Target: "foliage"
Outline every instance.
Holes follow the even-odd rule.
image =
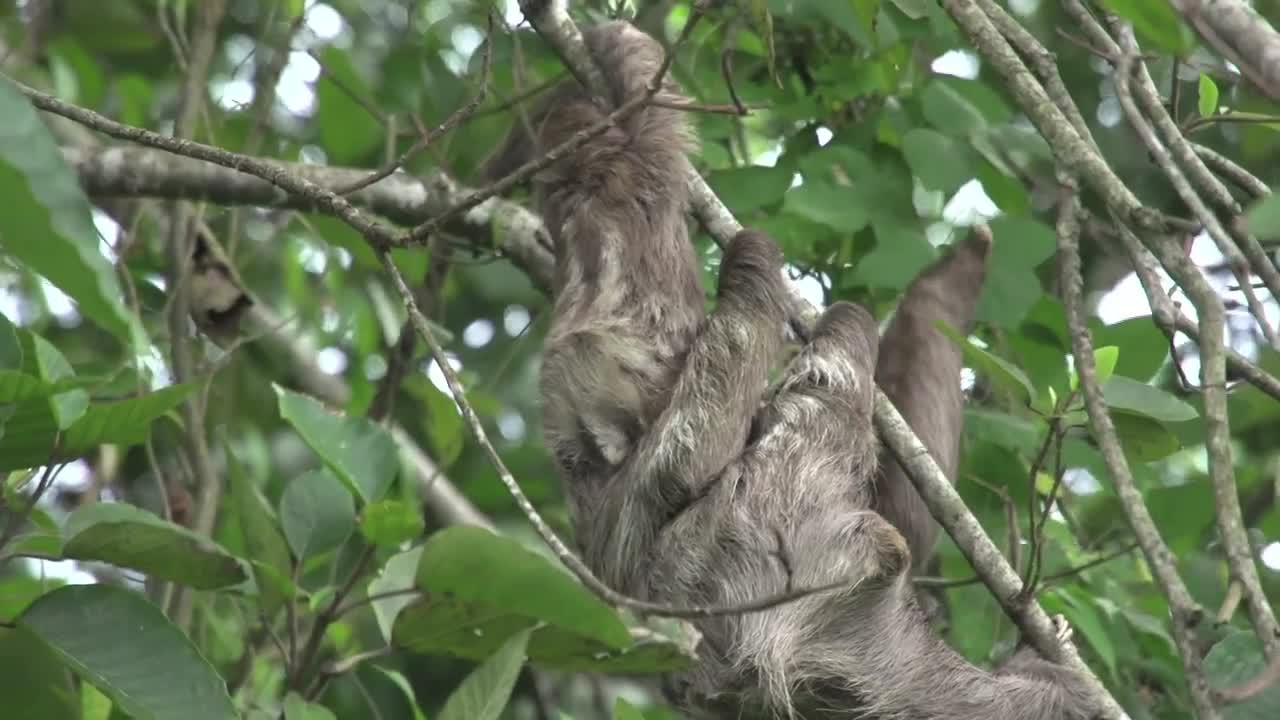
[[[95,192],[67,147],[104,154],[105,140],[36,110],[7,76],[0,84],[0,403],[0,694],[32,718],[535,718],[674,718],[673,713],[628,680],[686,666],[694,647],[682,624],[618,612],[578,583],[532,533],[464,422],[423,343],[401,342],[407,316],[377,259],[350,226],[319,212],[197,204],[198,215],[256,301],[282,319],[295,354],[246,329],[229,345],[202,334],[190,342],[195,367],[177,371],[168,243],[174,207],[165,193]],[[915,273],[976,221],[990,221],[996,249],[974,336],[939,327],[963,349],[970,402],[957,489],[984,528],[1039,586],[1039,602],[1072,622],[1083,657],[1135,719],[1191,717],[1186,678],[1170,632],[1170,606],[1144,562],[1087,419],[1055,273],[1054,158],[999,74],[975,59],[966,36],[937,3],[912,0],[795,0],[722,5],[690,37],[672,71],[708,111],[693,114],[702,143],[693,162],[739,221],[766,229],[782,243],[794,279],[823,302],[856,300],[884,318]],[[487,3],[241,0],[219,23],[195,140],[275,160],[372,169],[400,156],[478,93]],[[439,332],[489,435],[524,491],[562,537],[571,535],[553,467],[539,440],[537,366],[549,303],[503,247],[498,224],[395,255]],[[1199,363],[1180,338],[1176,353],[1141,305],[1125,319],[1089,317],[1099,381],[1142,495],[1196,603],[1216,611],[1230,592],[1205,453],[1206,403],[1181,382]],[[34,1],[0,6],[0,51],[5,75],[122,122],[168,133],[198,44],[197,4],[122,0],[41,16]],[[1275,185],[1278,109],[1215,61],[1166,2],[1108,0],[1097,4],[1131,21],[1176,117],[1201,142]],[[1110,165],[1146,206],[1175,216],[1186,210],[1118,114],[1110,71],[1071,30],[1057,2],[1019,2],[1017,19],[1055,53],[1058,70]],[[559,58],[531,32],[497,28],[484,104],[401,165],[413,177],[441,171],[464,183],[519,115],[515,101],[563,71]],[[1235,481],[1255,552],[1280,556],[1280,513],[1276,507],[1280,403],[1245,385],[1229,395]],[[940,546],[946,640],[975,663],[992,664],[1010,649],[1017,633],[950,540]],[[1205,663],[1217,688],[1245,681],[1265,665],[1245,618],[1233,615]],[[1101,295],[1130,273],[1112,238],[1085,238],[1086,288]],[[641,26],[674,39],[688,16],[690,3],[635,3]],[[1241,219],[1270,248],[1280,236],[1280,206],[1273,195],[1243,204]],[[431,498],[431,483],[447,483],[491,528],[460,525]],[[1249,323],[1231,325],[1231,342],[1276,374],[1280,360]],[[1275,689],[1232,708],[1230,717],[1280,717]],[[606,16],[608,3],[573,3],[580,23]],[[737,117],[720,58],[731,60],[733,91],[754,112]],[[1260,562],[1263,591],[1280,598],[1280,573]],[[711,279],[718,256],[705,233],[697,238]],[[1278,3],[1257,3],[1274,23]]]

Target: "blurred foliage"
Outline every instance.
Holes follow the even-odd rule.
[[[351,386],[344,417],[305,395],[293,362],[248,341],[228,358],[202,338],[196,352],[209,374],[171,386],[164,286],[166,204],[153,200],[122,230],[89,206],[55,144],[69,142],[6,81],[0,88],[0,405],[4,540],[0,542],[0,621],[0,695],[25,718],[222,717],[228,704],[249,718],[673,718],[649,690],[650,674],[687,662],[688,644],[676,625],[647,627],[598,601],[549,559],[468,431],[420,342],[397,389],[393,417],[501,532],[445,527],[429,507],[418,517],[418,487],[389,433],[364,417],[393,363],[405,313],[376,260],[351,229],[332,217],[264,209],[200,207],[247,287],[317,349],[315,361]],[[1185,682],[1168,627],[1168,607],[1141,558],[1078,404],[1063,307],[1054,294],[1053,158],[990,68],[982,66],[938,3],[915,0],[754,0],[715,8],[684,46],[672,71],[700,104],[725,108],[733,102],[721,58],[732,68],[732,91],[753,113],[697,112],[698,168],[739,220],[770,231],[783,246],[794,279],[823,301],[861,301],[883,318],[912,276],[971,223],[990,218],[997,246],[973,337],[959,338],[973,373],[958,490],[994,539],[1026,564],[1038,554],[1043,606],[1070,619],[1085,659],[1136,719],[1190,717]],[[417,141],[415,126],[437,127],[479,89],[485,1],[232,0],[220,28],[197,140],[286,160],[376,169]],[[196,3],[183,0],[0,2],[0,34],[6,74],[123,122],[168,132],[182,88]],[[1197,602],[1216,610],[1227,594],[1227,567],[1214,528],[1200,399],[1180,386],[1175,363],[1196,367],[1194,353],[1170,345],[1137,304],[1119,321],[1090,320],[1111,406],[1139,484]],[[525,493],[563,535],[571,534],[553,467],[540,442],[537,371],[549,303],[518,269],[480,240],[455,238],[448,273],[431,308],[475,408]],[[1100,4],[1133,19],[1174,114],[1204,144],[1228,155],[1273,186],[1280,179],[1276,109],[1198,45],[1165,3],[1108,1]],[[1010,1],[1015,17],[1048,46],[1107,159],[1144,203],[1175,215],[1185,211],[1120,117],[1108,65],[1086,49],[1055,2]],[[479,111],[404,165],[411,175],[441,169],[465,183],[518,115],[519,102],[564,72],[557,58],[527,27],[494,33],[489,94]],[[1230,395],[1239,496],[1256,549],[1277,557],[1280,405],[1251,387]],[[973,662],[990,663],[1009,652],[1016,634],[982,584],[952,582],[943,593],[948,641]],[[212,541],[184,528],[194,496],[178,404],[202,396],[215,460],[227,488]],[[1218,686],[1248,678],[1258,657],[1237,616],[1208,664]],[[1108,238],[1085,237],[1085,274],[1094,301],[1129,273]],[[673,39],[686,20],[687,2],[632,2],[642,28]],[[1274,374],[1280,365],[1249,323],[1232,323],[1232,341]],[[182,587],[199,588],[187,633],[158,611]],[[1032,549],[1028,512],[1060,483],[1059,506]],[[1263,239],[1280,239],[1280,205],[1263,201],[1248,216]],[[973,570],[944,536],[937,575],[963,581]],[[436,250],[398,254],[411,283],[423,284]],[[1273,691],[1235,716],[1280,717]],[[611,3],[574,3],[584,24],[610,15]],[[1259,564],[1267,595],[1280,598],[1280,571]],[[699,236],[709,282],[719,257],[708,237]],[[287,666],[312,641],[317,648],[308,667]],[[289,48],[278,83],[265,83],[282,48]],[[30,508],[30,490],[48,482],[54,488]],[[521,16],[510,1],[497,7],[514,26]],[[1280,3],[1259,0],[1259,11],[1278,19]],[[91,504],[97,495],[139,507]],[[56,478],[43,464],[71,462]]]

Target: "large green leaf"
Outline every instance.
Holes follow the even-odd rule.
[[[787,192],[784,207],[788,212],[839,231],[855,232],[866,226],[869,217],[867,210],[858,203],[857,198],[850,188],[843,188],[820,180],[806,179],[803,185],[791,189]]]
[[[365,502],[381,499],[392,482],[399,467],[399,456],[393,439],[382,427],[364,417],[351,417],[332,412],[312,398],[275,386],[281,416],[295,427],[304,440],[354,493]]]
[[[1208,653],[1204,661],[1204,668],[1214,689],[1222,690],[1252,680],[1258,673],[1266,671],[1267,663],[1262,653],[1261,645],[1256,636],[1238,629],[1231,629]],[[1272,683],[1270,687],[1244,701],[1224,706],[1221,711],[1224,720],[1273,720],[1280,715],[1280,684]]]
[[[246,474],[242,465],[233,453],[228,452],[228,472],[230,496],[243,538],[246,558],[251,560],[263,611],[271,618],[285,598],[278,585],[278,578],[288,578],[291,574],[291,564],[288,546],[279,524],[267,500]]]
[[[1247,209],[1245,215],[1249,230],[1260,238],[1273,242],[1280,239],[1280,195],[1273,192],[1253,202]]]
[[[1160,389],[1124,376],[1113,376],[1103,387],[1104,397],[1109,407],[1116,410],[1123,410],[1142,415],[1164,422],[1182,422],[1195,419],[1198,415],[1195,408],[1170,394]]]
[[[719,170],[708,178],[711,187],[732,212],[739,215],[775,204],[783,199],[792,181],[792,174],[786,167],[749,166]]]
[[[425,542],[416,577],[417,586],[430,594],[445,594],[465,602],[472,602],[555,625],[620,649],[630,642],[628,630],[615,611],[549,559],[524,547],[516,541],[480,527],[457,526],[435,533]]]
[[[549,560],[483,528],[457,527],[434,534],[422,548],[417,579],[426,595],[398,610],[391,632],[394,644],[416,652],[449,654],[472,659],[485,658],[516,632],[533,628],[528,647],[530,661],[541,668],[606,673],[650,673],[686,668],[691,659],[681,643],[648,631],[636,642],[614,612]]]
[[[518,674],[524,663],[529,632],[523,631],[514,634],[489,658],[470,674],[450,696],[438,716],[439,720],[497,720],[508,702]]]
[[[912,171],[926,188],[937,190],[950,194],[974,177],[972,166],[972,154],[967,147],[936,131],[926,128],[914,128],[906,133],[903,139],[903,152]]]
[[[374,545],[393,547],[416,538],[423,532],[425,526],[419,506],[400,500],[393,500],[389,499],[367,504],[360,513],[360,529],[365,538]]]
[[[73,678],[59,658],[42,642],[25,629],[0,629],[0,697],[11,712],[21,708],[20,716],[25,720],[68,720],[79,717],[80,701],[72,682]]]
[[[295,556],[301,560],[337,548],[349,537],[355,526],[355,509],[351,494],[333,474],[324,468],[295,477],[286,487],[280,501],[280,517],[284,535]]]
[[[40,639],[79,675],[112,698],[118,708],[136,720],[226,720],[237,716],[223,680],[187,637],[164,617],[162,612],[135,592],[104,585],[71,585],[54,590],[33,603],[16,622]]]
[[[1101,4],[1112,12],[1133,24],[1135,32],[1144,40],[1152,43],[1164,51],[1178,55],[1190,47],[1190,33],[1182,24],[1174,8],[1172,3],[1147,0],[1101,0]]]
[[[238,584],[247,578],[239,561],[211,540],[132,505],[101,502],[80,507],[67,519],[62,556],[82,560],[96,560],[139,571],[153,577],[201,589],[214,589]]]
[[[992,381],[1013,394],[1015,398],[1021,402],[1030,403],[1037,397],[1034,386],[1021,370],[1007,361],[984,349],[979,347],[963,336],[941,319],[936,325],[939,330],[960,347],[965,361]]]
[[[49,280],[77,302],[79,311],[139,353],[145,345],[142,327],[129,312],[111,264],[98,250],[98,235],[93,223],[91,206],[57,144],[31,104],[9,78],[0,78],[0,115],[6,119],[0,126],[0,193],[5,199],[5,209],[0,214],[0,249]]]
[[[284,703],[284,720],[336,720],[336,716],[327,707],[309,702],[295,692],[291,692],[286,695]]]
[[[385,130],[379,119],[372,116],[359,99],[370,98],[369,88],[355,68],[347,51],[330,45],[320,53],[327,73],[316,83],[316,98],[317,104],[316,121],[320,134],[320,139],[332,162],[339,164],[358,164],[370,152],[378,148]]]
[[[0,440],[0,471],[22,469],[78,457],[102,444],[133,445],[145,440],[151,423],[175,407],[195,387],[189,383],[169,387],[127,400],[91,404],[77,420],[58,437],[57,422],[49,403],[39,397],[18,403],[12,416],[6,424],[4,436]],[[52,452],[57,439],[57,453]]]

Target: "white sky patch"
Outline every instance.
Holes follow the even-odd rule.
[[[504,309],[503,316],[503,328],[505,333],[511,337],[515,337],[524,332],[530,322],[530,315],[528,310],[524,307],[520,305],[511,305]]]
[[[1264,548],[1261,554],[1261,560],[1270,570],[1280,570],[1280,542],[1272,542]]]
[[[340,375],[345,371],[348,365],[348,358],[346,353],[342,349],[335,347],[327,347],[320,350],[316,356],[316,362],[321,371],[331,375]]]
[[[499,430],[503,437],[508,441],[517,442],[521,441],[525,438],[527,429],[526,422],[521,414],[511,409],[505,409],[500,414],[497,420]]]
[[[483,318],[472,321],[463,331],[463,342],[470,348],[482,348],[491,342],[495,334],[495,329],[492,322]]]
[[[976,55],[968,50],[949,50],[935,59],[930,68],[937,73],[968,79],[976,79],[981,65]]]

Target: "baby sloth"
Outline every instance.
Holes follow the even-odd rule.
[[[698,621],[704,640],[695,669],[664,678],[668,698],[691,716],[729,718],[851,718],[933,720],[1084,719],[1094,715],[1082,677],[1023,648],[996,673],[969,664],[930,630],[910,582],[913,560],[929,556],[939,529],[899,467],[881,452],[871,421],[877,380],[951,478],[955,476],[963,410],[960,351],[933,326],[940,319],[963,331],[970,330],[991,246],[975,235],[926,271],[909,287],[882,342],[874,319],[862,308],[840,301],[825,311],[808,341],[771,390],[767,378],[781,358],[786,291],[779,247],[761,231],[743,230],[725,249],[719,271],[716,308],[708,315],[685,219],[690,199],[681,163],[696,141],[681,111],[650,105],[564,157],[535,178],[538,203],[555,243],[554,318],[546,341],[542,377],[546,442],[562,473],[580,549],[591,568],[611,586],[636,597],[677,605],[735,605],[794,589],[854,579],[845,587],[758,612]],[[486,169],[496,178],[603,118],[606,112],[571,80],[552,91],[526,123],[516,127]],[[616,106],[644,91],[664,57],[659,43],[625,22],[610,22],[589,29],[584,36]],[[676,83],[665,79],[658,100],[680,100]]]

